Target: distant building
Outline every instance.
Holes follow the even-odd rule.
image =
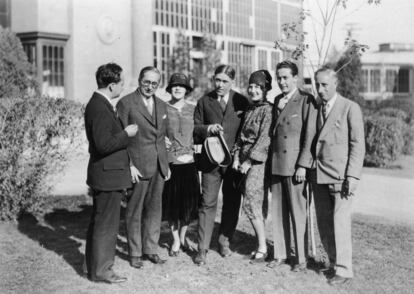
[[[124,69],[129,90],[136,87],[139,70],[145,65],[156,65],[162,72],[162,88],[166,84],[169,74],[167,66],[168,57],[175,43],[178,30],[186,34],[193,49],[191,67],[202,66],[202,57],[196,52],[197,44],[204,30],[215,35],[222,50],[222,62],[233,65],[240,72],[249,73],[257,69],[268,69],[273,73],[277,62],[286,54],[273,48],[274,42],[281,35],[281,25],[287,22],[296,21],[302,6],[302,0],[135,0],[0,0],[0,24],[4,27],[10,27],[20,38],[30,61],[36,66],[38,79],[45,94],[86,102],[95,86],[94,73],[98,66],[111,61],[119,63]]]
[[[361,59],[362,65],[363,88],[362,93],[363,97],[368,100],[395,98],[410,98],[414,99],[414,44],[389,43],[379,44],[379,51],[362,55]]]

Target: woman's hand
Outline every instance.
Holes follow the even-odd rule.
[[[240,163],[238,159],[236,157],[233,161],[232,168],[237,171],[238,171],[240,167]]]
[[[250,159],[248,159],[245,161],[240,165],[239,170],[242,174],[246,174],[249,170],[250,169],[252,164],[251,163]]]

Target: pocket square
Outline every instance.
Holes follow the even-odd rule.
[[[298,117],[298,114],[295,114],[291,116],[292,118],[297,117]]]
[[[162,119],[166,119],[167,115],[165,113],[163,117],[162,118]]]
[[[336,121],[335,124],[336,127],[340,127],[340,121]]]

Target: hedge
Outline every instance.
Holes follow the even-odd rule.
[[[38,88],[37,83],[35,80],[35,69],[29,62],[18,37],[8,29],[3,29],[0,25],[0,98],[15,97],[23,94],[27,94],[29,89],[32,92],[36,92]]]
[[[55,99],[43,97],[36,97],[27,99],[0,99],[0,220],[15,220],[21,213],[28,212],[34,213],[42,211],[42,203],[45,196],[50,192],[56,177],[65,165],[69,156],[78,150],[84,144],[83,107],[75,102],[64,99]]]
[[[366,152],[364,163],[366,166],[387,167],[391,165],[402,153],[404,146],[404,131],[405,123],[400,118],[383,116],[379,115],[375,115],[373,116],[367,116],[365,119]]]

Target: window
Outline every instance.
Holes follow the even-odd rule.
[[[260,50],[259,48],[258,53],[258,69],[267,69],[267,51],[265,50]]]
[[[236,81],[239,87],[245,88],[247,84],[249,76],[253,70],[254,50],[254,46],[246,45],[233,42],[228,42],[228,55],[229,65],[235,68],[236,72]]]
[[[274,72],[276,72],[276,68],[278,62],[279,64],[280,58],[279,53],[274,51],[272,52],[271,53],[271,70]]]
[[[42,94],[51,96],[52,97],[64,97],[65,93],[64,89],[65,83],[65,44],[69,37],[67,35],[37,32],[16,34],[21,40],[24,50],[28,57],[28,61],[36,67],[37,77],[38,81],[41,86]]]
[[[250,25],[250,21],[252,14],[253,9],[251,0],[229,0],[229,12],[227,13],[226,26],[227,31],[226,32],[228,36],[247,38],[251,39],[253,36],[253,30]]]
[[[203,0],[191,0],[191,10],[192,30],[200,32],[206,32],[216,34],[223,34],[223,1],[217,0],[211,0],[207,1]]]
[[[153,9],[155,17],[154,18],[154,24],[157,25],[165,26],[173,28],[184,29],[188,29],[188,11],[187,0],[153,0],[154,9]]]
[[[398,71],[398,93],[408,93],[409,91],[409,85],[410,75],[409,69],[408,69],[403,68]]]
[[[11,17],[11,13],[10,9],[11,5],[10,4],[10,0],[0,0],[0,26],[2,26],[4,28],[10,27]]]
[[[161,76],[160,87],[163,87],[167,81],[168,77],[168,65],[170,54],[170,34],[166,32],[153,32],[154,44],[154,65],[161,71]]]
[[[255,11],[254,9],[255,17],[255,39],[259,40],[266,41],[274,42],[274,40],[278,39],[278,22],[278,17],[277,19],[278,11],[278,3],[274,1],[270,0],[264,0],[260,1],[255,1]]]
[[[386,70],[386,92],[395,92],[396,90],[396,84],[397,72],[394,70]]]
[[[377,93],[381,91],[380,84],[381,86],[380,79],[380,70],[378,69],[374,69],[370,70],[370,87],[369,91],[375,93]]]
[[[362,72],[362,91],[363,93],[367,93],[369,91],[368,78],[368,71],[367,69],[363,69]]]

